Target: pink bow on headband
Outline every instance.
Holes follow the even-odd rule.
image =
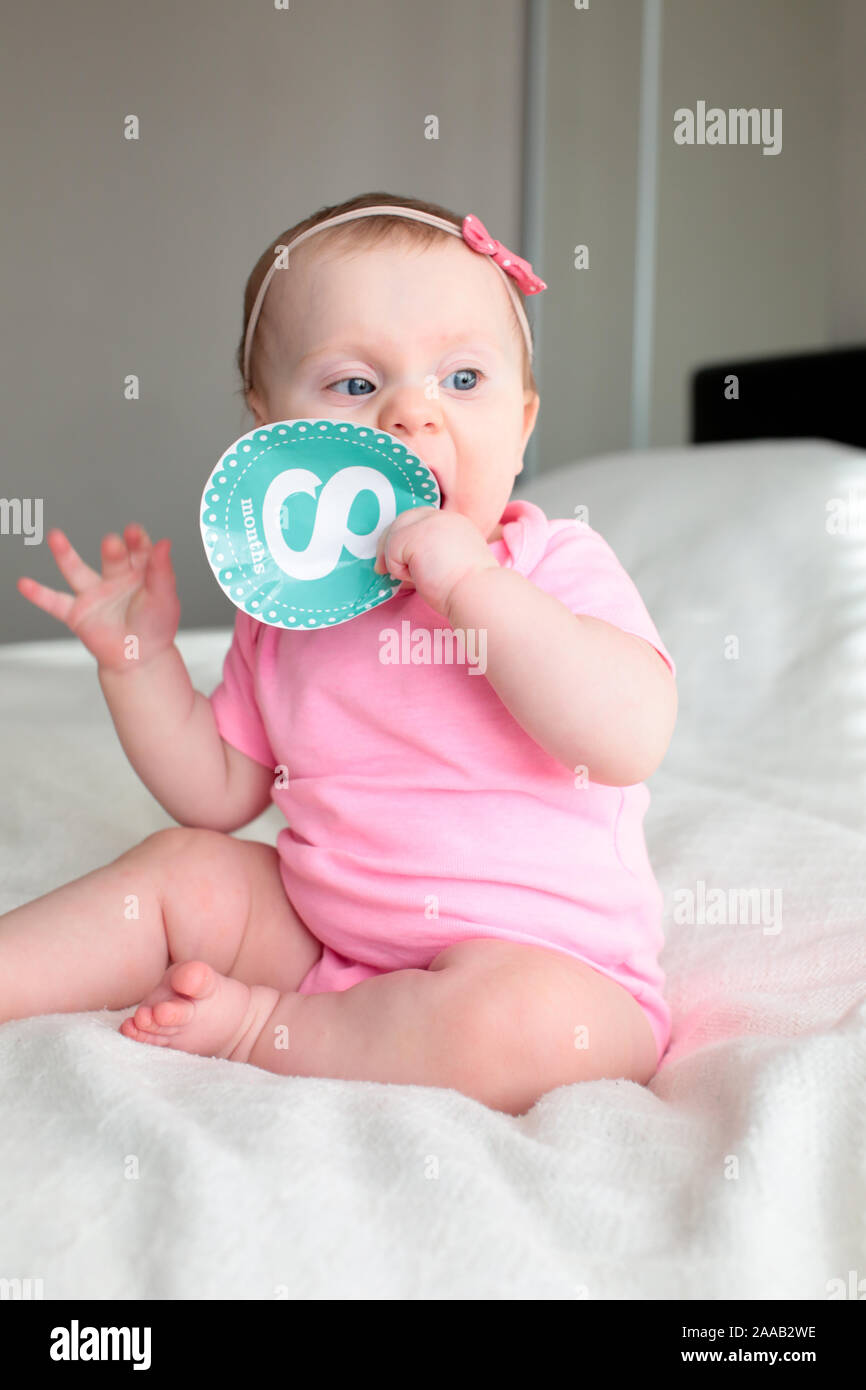
[[[483,223],[472,213],[463,218],[462,234],[467,245],[473,250],[480,253],[490,255],[493,260],[503,271],[512,276],[525,294],[535,294],[547,288],[547,284],[534,273],[529,262],[511,252],[500,242],[491,237]]]

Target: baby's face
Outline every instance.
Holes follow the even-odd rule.
[[[534,425],[539,403],[536,393],[523,388],[521,338],[507,290],[485,258],[452,239],[422,251],[385,246],[339,257],[316,255],[309,243],[290,253],[291,267],[274,275],[260,322],[263,394],[250,394],[257,425],[290,418],[327,417],[389,431],[420,457],[437,477],[445,509],[462,512],[492,541],[502,533],[497,523],[523,464],[523,452]]]

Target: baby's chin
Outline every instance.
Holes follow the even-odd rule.
[[[489,508],[483,514],[480,509],[463,507],[458,504],[452,499],[446,497],[440,508],[443,512],[459,513],[467,517],[485,537],[489,543],[500,538],[502,534],[502,527],[497,515],[494,519]]]

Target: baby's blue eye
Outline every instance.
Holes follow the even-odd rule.
[[[350,389],[353,384],[361,384],[369,387],[371,391],[375,389],[367,379],[357,376],[356,377],[346,378],[332,384],[329,389],[333,390],[343,385],[344,382],[349,384]],[[347,394],[351,396],[365,395],[370,393],[367,391],[352,391],[351,388],[348,392],[340,394]]]
[[[368,379],[358,376],[339,379],[327,388],[352,397],[365,396],[377,389]],[[477,384],[483,373],[475,369],[457,369],[446,377],[443,384],[447,384],[452,378],[456,379],[455,388],[462,392],[471,391]],[[341,389],[344,385],[348,388],[345,392]]]
[[[473,369],[458,369],[446,378],[446,383],[451,377],[462,378],[463,382],[457,385],[458,390],[470,389],[475,385],[475,381],[466,381],[466,377],[478,379],[480,373]]]

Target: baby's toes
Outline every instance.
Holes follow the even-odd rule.
[[[171,1029],[160,1029],[153,1019],[150,1010],[147,1006],[139,1006],[134,1015],[124,1020],[120,1026],[120,1033],[135,1041],[165,1045],[175,1030]]]
[[[203,999],[212,995],[216,988],[218,980],[216,973],[210,965],[200,960],[192,960],[173,965],[167,973],[165,980],[176,993],[184,996],[188,999]]]
[[[152,1008],[153,1026],[161,1028],[174,1028],[185,1025],[191,1021],[195,1011],[195,1004],[187,999],[176,999],[157,1002]]]
[[[156,1026],[153,1016],[152,1008],[146,1004],[140,1004],[130,1019],[125,1021],[133,1024],[138,1032],[146,1032],[154,1030]]]

